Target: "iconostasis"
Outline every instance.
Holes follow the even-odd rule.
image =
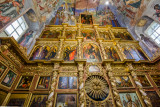
[[[33,107],[41,105],[41,106],[66,107],[106,107],[121,106],[126,107],[131,103],[135,106],[139,107],[155,105],[160,103],[160,91],[159,93],[160,79],[158,69],[158,62],[151,62],[150,58],[146,55],[136,40],[134,40],[126,28],[114,27],[109,25],[104,27],[91,23],[90,19],[81,18],[81,21],[84,21],[84,24],[78,24],[75,26],[69,26],[68,24],[56,25],[47,25],[37,40],[36,38],[36,43],[28,57],[26,57],[22,54],[19,54],[21,49],[13,47],[13,49],[3,48],[9,45],[4,45],[8,39],[4,39],[5,42],[2,42],[1,56],[0,83],[1,88],[0,93],[0,105],[15,106],[26,106]]]

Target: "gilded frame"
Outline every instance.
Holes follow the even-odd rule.
[[[88,76],[94,75],[98,75],[102,76],[104,74],[103,71],[102,66],[100,64],[94,63],[88,63],[86,67],[86,72]],[[99,68],[100,72],[89,72],[90,65],[91,66],[97,66]]]
[[[19,79],[15,88],[15,90],[30,90],[30,89],[32,86],[33,81],[35,77],[35,73],[34,75],[21,75],[21,77]],[[31,83],[28,89],[17,89],[18,86],[23,76],[33,76]]]
[[[87,13],[83,12],[85,13],[80,13],[79,17],[80,21],[81,24],[86,25],[93,25],[94,23],[94,19],[93,14],[89,13]],[[93,16],[92,17],[92,24],[83,24],[82,21],[81,16],[82,14],[89,15]]]
[[[149,76],[153,82],[153,83],[156,87],[160,88],[160,86],[157,85],[152,77],[152,75],[160,75],[160,73],[156,72],[158,73],[149,73]]]
[[[77,107],[78,107],[79,103],[78,94],[78,92],[72,93],[74,92],[66,92],[68,93],[64,92],[57,92],[55,96],[54,103],[54,107],[56,107],[57,101],[57,95],[60,94],[75,94],[77,99],[76,101],[77,105],[76,103]]]
[[[11,89],[18,75],[18,73],[13,70],[9,69],[8,69],[4,71],[8,71],[7,72],[5,76],[4,75],[0,83],[0,85],[8,89]],[[16,76],[11,86],[9,87],[6,86],[2,84],[2,82],[5,78],[9,71],[11,71],[15,73],[16,75]]]
[[[7,66],[6,67],[6,63],[5,65],[1,60],[0,63],[1,64],[3,65],[7,68],[2,72],[4,73],[0,74],[0,78],[2,78],[4,76],[5,72],[6,71],[10,68]]]

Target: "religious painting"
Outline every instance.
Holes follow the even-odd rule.
[[[77,107],[77,95],[75,94],[57,94],[56,105],[56,107]]]
[[[26,14],[28,18],[31,22],[37,22],[38,20],[34,11],[32,10],[34,9],[29,9],[26,13]]]
[[[146,91],[148,99],[149,97],[153,107],[159,107],[160,103],[160,98],[158,94],[154,91]]]
[[[117,38],[121,38],[119,34],[120,33],[114,32],[113,33],[116,39]]]
[[[115,77],[116,85],[118,87],[133,87],[130,79],[128,76],[117,76],[119,77]]]
[[[139,55],[137,53],[133,48],[129,48],[131,54],[132,54],[134,60],[135,58],[135,61],[139,61],[140,59]]]
[[[17,89],[29,89],[31,85],[33,77],[34,76],[22,76],[22,77],[17,87]]]
[[[127,59],[133,59],[132,55],[130,53],[127,49],[123,48],[123,50],[122,48],[123,52],[125,55]]]
[[[48,76],[49,77],[43,76],[41,76],[38,83],[37,88],[38,89],[48,89],[49,87],[50,77]]]
[[[33,36],[34,36],[36,32],[35,32],[31,30],[28,31],[22,36],[18,42],[18,44],[24,47],[28,48],[32,41],[33,40]]]
[[[67,39],[74,39],[76,34],[75,32],[65,32],[66,38]]]
[[[94,32],[87,31],[89,32],[83,31],[82,30],[82,34],[84,38],[84,40],[91,40],[95,41],[96,39],[95,32],[93,31]]]
[[[17,1],[13,0],[15,1],[7,0],[1,0],[0,3],[0,8],[1,6],[0,11],[0,29],[4,27],[6,25],[13,19],[17,17],[20,13],[21,11],[24,6],[24,4],[25,0],[15,0]],[[9,8],[6,8],[7,7]]]
[[[5,66],[1,63],[0,64],[0,78],[4,72],[5,71],[7,67]]]
[[[6,97],[8,93],[1,91],[0,92],[0,104],[1,106]]]
[[[25,98],[11,98],[8,104],[6,105],[9,106],[18,106],[23,107],[25,102]]]
[[[113,59],[115,61],[120,61],[120,58],[116,50],[112,47],[108,48],[105,48],[106,54],[108,59]]]
[[[39,59],[44,60],[48,58],[48,56],[47,56],[50,50],[50,47],[49,46],[45,46],[41,52],[40,57]]]
[[[133,40],[129,33],[125,32],[123,34],[125,38],[125,40]]]
[[[148,59],[142,51],[141,49],[137,48],[137,50],[140,56],[141,60],[148,60]]]
[[[145,75],[138,75],[137,77],[140,82],[141,83],[143,87],[150,87],[151,86]]]
[[[60,37],[61,31],[53,31],[47,30],[45,31],[44,31],[41,37],[42,38],[58,38],[59,35]]]
[[[11,87],[12,83],[13,83],[16,77],[16,75],[13,71],[9,70],[9,71],[3,80],[1,84],[2,84],[8,87]]]
[[[29,59],[32,60],[38,60],[41,56],[41,54],[43,47],[39,46],[35,48],[33,53],[32,54],[31,58]]]
[[[64,51],[65,49],[64,56],[64,61],[74,61],[75,58],[76,60],[77,54],[77,49],[74,45],[74,47],[70,47],[69,46],[65,47]]]
[[[48,99],[48,95],[46,94],[33,94],[33,95],[30,102],[30,107],[46,107],[47,106],[46,102]]]
[[[136,93],[132,92],[134,93],[119,93],[120,98],[121,100],[121,104],[122,102],[123,107],[142,107],[142,106]]]
[[[111,40],[111,34],[110,36],[109,32],[100,32],[99,34],[101,38],[104,38],[104,40]]]
[[[89,72],[100,72],[100,68],[99,67],[95,65],[91,65],[89,68]]]
[[[58,89],[77,89],[77,77],[59,77]]]
[[[153,80],[159,88],[160,86],[160,75],[151,75],[151,76]]]
[[[55,58],[57,53],[58,48],[55,46],[53,47],[52,47],[51,51],[48,57],[48,60]]]
[[[88,62],[98,62],[102,61],[101,57],[100,52],[97,45],[90,43],[86,44],[83,46],[83,58],[88,60],[86,61]]]
[[[81,23],[84,24],[88,24],[92,25],[93,24],[93,20],[92,15],[82,14],[81,15]]]
[[[160,22],[160,4],[156,4],[154,7],[154,10],[157,12],[152,15],[154,16],[155,15],[158,19]]]

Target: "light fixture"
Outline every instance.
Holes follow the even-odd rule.
[[[108,5],[109,5],[109,1],[106,1],[105,4]]]

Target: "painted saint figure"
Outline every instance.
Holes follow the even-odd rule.
[[[106,53],[108,57],[108,59],[114,59],[114,61],[120,61],[120,58],[118,54],[114,48],[111,47],[109,48],[104,49],[106,50]]]
[[[76,47],[66,47],[64,55],[64,60],[67,61],[72,61],[76,58],[77,52],[77,51]]]

